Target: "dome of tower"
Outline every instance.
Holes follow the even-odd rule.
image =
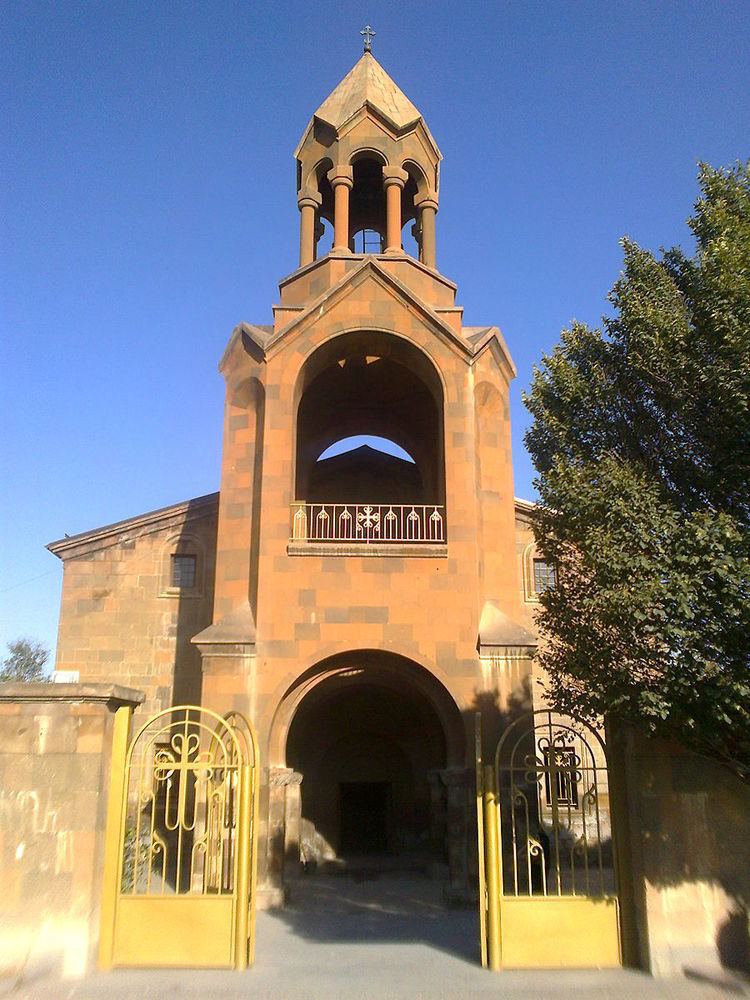
[[[315,112],[315,117],[338,129],[366,104],[383,116],[399,131],[412,125],[422,117],[421,113],[405,95],[370,52],[366,52]]]

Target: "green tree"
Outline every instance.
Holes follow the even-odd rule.
[[[624,270],[610,295],[614,315],[603,319],[603,330],[575,323],[536,370],[525,402],[534,419],[525,439],[536,466],[541,503],[535,538],[542,552],[557,565],[557,587],[543,595],[539,624],[545,643],[541,658],[550,678],[550,693],[559,709],[589,717],[609,714],[637,723],[654,734],[675,738],[697,751],[720,760],[750,781],[750,162],[727,170],[699,167],[701,194],[689,223],[697,244],[694,257],[674,249],[657,256],[624,239]]]
[[[0,671],[0,681],[7,682],[37,682],[46,680],[48,675],[45,668],[49,655],[49,650],[44,644],[24,638],[20,638],[7,644],[9,654],[2,662],[2,667]]]

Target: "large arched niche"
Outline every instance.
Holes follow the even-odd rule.
[[[332,338],[311,354],[302,367],[295,390],[295,451],[294,492],[296,501],[444,504],[445,498],[443,407],[444,393],[442,381],[434,364],[420,348],[401,337],[383,331],[358,330]],[[370,435],[388,439],[401,447],[413,458],[418,470],[417,486],[393,496],[322,495],[315,463],[329,446],[345,438],[359,435]],[[360,478],[364,484],[377,481],[377,470],[373,470],[370,479],[364,474]],[[328,492],[336,490],[335,478],[327,483]],[[380,483],[380,493],[388,488]]]
[[[415,662],[395,653],[358,649],[328,658],[305,673],[287,692],[278,710],[271,736],[271,755],[302,775],[302,856],[320,861],[368,853],[415,856],[440,861],[441,846],[435,844],[430,785],[431,775],[450,767],[463,767],[465,750],[464,722],[455,701],[436,677]]]

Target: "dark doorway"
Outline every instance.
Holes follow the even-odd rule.
[[[391,787],[388,782],[341,782],[340,787],[340,850],[342,855],[346,856],[368,854],[385,854],[388,848],[388,819]]]
[[[341,656],[341,668],[314,688],[302,700],[290,726],[286,750],[286,765],[301,774],[299,835],[301,860],[309,866],[330,864],[338,870],[344,855],[386,854],[389,865],[407,870],[445,863],[445,789],[436,777],[446,766],[446,742],[441,720],[427,697],[409,679],[409,661],[373,651],[358,651]]]

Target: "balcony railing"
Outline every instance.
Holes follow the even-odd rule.
[[[446,539],[445,520],[445,507],[440,505],[385,504],[294,503],[291,512],[291,539],[296,542],[356,543],[375,544],[444,544]]]

